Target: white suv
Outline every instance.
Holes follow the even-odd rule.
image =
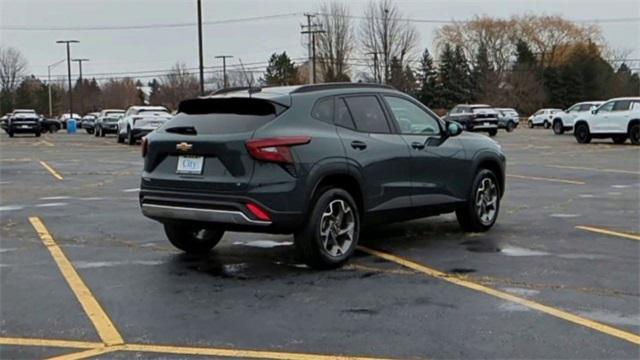
[[[561,109],[549,108],[545,108],[539,110],[528,118],[528,128],[532,128],[536,126],[542,126],[547,129],[551,126],[551,122],[555,114],[562,111]]]
[[[172,118],[167,108],[163,106],[131,106],[124,115],[118,122],[117,139],[119,143],[124,143],[125,138],[129,145],[133,145],[140,139],[164,124]]]
[[[589,143],[592,138],[612,138],[614,143],[619,144],[623,143],[629,138],[632,144],[640,145],[640,97],[627,97],[625,98],[617,98],[609,100],[596,109],[594,109],[590,112],[580,116],[576,119],[574,129],[574,135],[578,143]]]
[[[559,135],[563,134],[565,131],[569,131],[573,130],[574,123],[575,119],[583,113],[589,113],[593,109],[603,104],[603,101],[587,101],[575,104],[566,110],[559,112],[554,115],[553,123],[553,127],[554,134]]]

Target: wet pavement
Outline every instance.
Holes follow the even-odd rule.
[[[361,235],[361,248],[344,269],[320,272],[308,269],[294,257],[291,236],[228,233],[210,255],[203,258],[181,254],[170,246],[159,224],[141,216],[137,200],[141,163],[139,146],[118,145],[114,137],[98,138],[84,134],[45,134],[41,138],[0,136],[0,358],[37,358],[73,354],[81,358],[121,359],[130,358],[318,358],[322,355],[400,358],[635,358],[640,357],[640,147],[601,141],[579,146],[571,135],[556,136],[548,129],[518,129],[512,133],[500,132],[496,138],[507,154],[507,189],[496,226],[488,234],[462,234],[452,214],[368,229]]]

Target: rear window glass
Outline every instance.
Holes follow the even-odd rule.
[[[390,129],[383,111],[380,104],[375,96],[356,96],[345,98],[345,100],[358,130],[361,131],[371,133],[390,133]]]
[[[268,123],[284,111],[286,107],[266,100],[245,98],[233,98],[229,99],[199,99],[185,100],[180,104],[177,115],[163,126],[163,131],[189,134],[225,134],[247,132],[252,131]]]
[[[327,98],[319,101],[315,104],[312,110],[312,117],[319,120],[329,123],[333,123],[333,98]]]

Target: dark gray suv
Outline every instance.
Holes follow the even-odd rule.
[[[182,101],[176,117],[144,139],[142,149],[145,161],[141,184],[140,201],[143,214],[162,223],[168,238],[177,248],[190,253],[206,253],[218,243],[225,231],[238,231],[294,234],[296,250],[306,263],[315,268],[333,268],[342,265],[354,251],[362,228],[371,224],[399,221],[451,212],[456,212],[459,223],[465,231],[486,231],[495,223],[504,189],[505,156],[496,142],[483,135],[463,132],[458,123],[444,121],[411,97],[386,86],[349,83],[225,90],[211,96]]]

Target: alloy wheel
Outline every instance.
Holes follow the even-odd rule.
[[[353,210],[345,200],[337,199],[330,202],[322,215],[320,223],[320,235],[323,249],[330,257],[340,257],[349,251],[354,241],[355,229],[355,218]]]
[[[485,176],[481,181],[476,192],[475,201],[477,215],[481,223],[485,225],[491,224],[494,220],[497,213],[498,203],[498,195],[497,186],[491,178]]]

